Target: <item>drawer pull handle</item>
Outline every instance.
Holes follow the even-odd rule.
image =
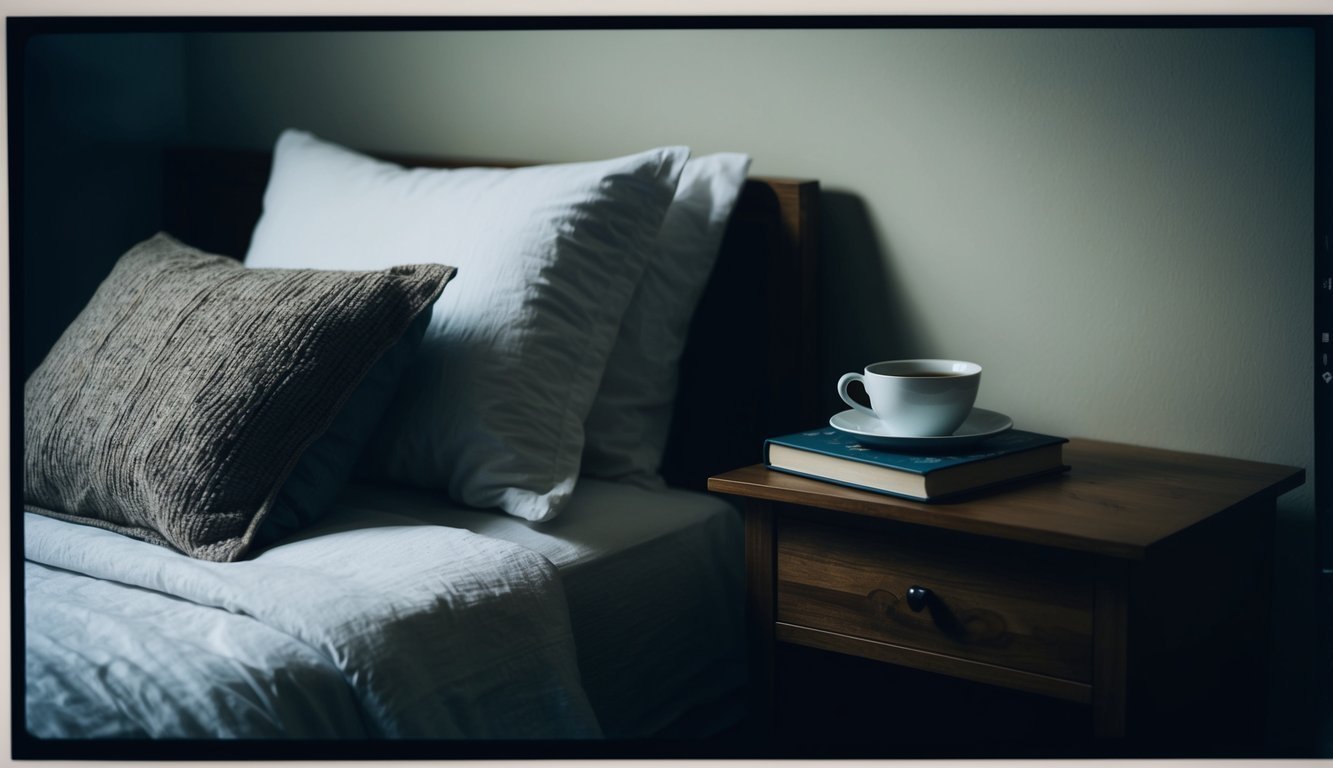
[[[914,612],[928,611],[935,626],[948,637],[960,641],[965,641],[967,632],[953,613],[934,592],[927,588],[914,585],[907,589],[905,595],[909,608]]]
[[[928,602],[932,596],[929,589],[914,585],[906,590],[906,598],[910,609],[914,612],[920,612],[927,607]]]

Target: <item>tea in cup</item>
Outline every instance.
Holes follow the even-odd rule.
[[[837,384],[838,395],[850,406],[859,412],[879,420],[888,433],[895,436],[924,437],[951,435],[961,426],[971,412],[977,395],[982,367],[974,363],[954,360],[915,359],[877,362],[867,366],[862,373],[845,373]],[[852,399],[846,390],[851,381],[861,381],[871,402],[869,408]]]

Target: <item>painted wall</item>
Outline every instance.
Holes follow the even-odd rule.
[[[756,173],[818,178],[826,191],[823,297],[829,405],[836,373],[882,358],[925,355],[974,359],[986,367],[979,405],[1006,412],[1033,429],[1308,465],[1311,454],[1310,276],[1312,272],[1313,42],[1292,31],[1016,30],[751,30],[214,35],[189,40],[189,126],[193,140],[226,145],[268,147],[282,128],[295,125],[358,147],[558,161],[604,157],[666,143],[687,143],[699,153],[726,149],[750,152]]]

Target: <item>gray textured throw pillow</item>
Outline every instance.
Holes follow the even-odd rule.
[[[377,271],[252,269],[226,257],[204,254],[160,233],[127,252],[24,386],[24,498],[29,511],[98,526],[167,546],[203,560],[230,561],[242,557],[287,477],[306,448],[324,432],[363,377],[423,311],[428,311],[456,270],[440,265],[406,266]]]

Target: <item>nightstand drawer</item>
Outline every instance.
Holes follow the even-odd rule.
[[[919,656],[933,665],[941,662],[935,654],[1082,683],[1092,681],[1094,579],[1086,560],[1058,553],[970,537],[906,530],[900,535],[855,530],[789,517],[777,529],[777,622],[928,653]]]

